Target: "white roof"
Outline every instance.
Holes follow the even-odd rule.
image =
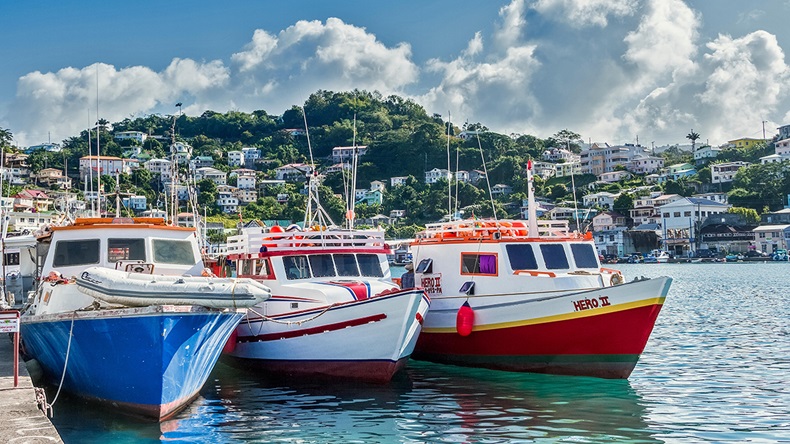
[[[790,228],[790,224],[785,224],[781,225],[761,225],[757,227],[753,230],[754,232],[773,231],[782,231],[786,229]]]

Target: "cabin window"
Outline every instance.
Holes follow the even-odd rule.
[[[158,263],[188,265],[192,265],[197,264],[191,242],[187,240],[177,240],[155,239],[152,241],[153,249],[154,262]]]
[[[311,277],[308,263],[307,256],[283,256],[283,262],[287,279],[291,280],[302,279],[306,279]]]
[[[114,262],[126,260],[146,260],[145,253],[145,244],[144,239],[108,239],[108,262]]]
[[[497,275],[497,256],[494,254],[482,254],[462,253],[461,266],[462,267],[461,274],[472,274],[493,275]]]
[[[99,263],[100,242],[99,239],[91,239],[87,240],[59,241],[55,247],[55,253],[53,261],[53,266],[57,267],[62,266],[71,266],[78,265],[95,264]]]
[[[310,267],[312,271],[312,275],[315,277],[331,277],[336,275],[331,255],[327,254],[309,255]]]
[[[352,254],[335,254],[334,257],[335,263],[337,270],[338,276],[359,276],[359,272],[355,256]]]
[[[10,266],[16,265],[20,265],[20,253],[16,252],[14,253],[5,253],[4,256],[4,264]]]
[[[571,251],[577,268],[599,268],[598,257],[592,245],[588,244],[571,244]]]
[[[358,254],[357,257],[361,274],[362,276],[369,277],[383,277],[383,274],[380,262],[378,256],[374,254]]]
[[[532,246],[528,244],[507,244],[506,249],[511,267],[514,270],[534,270],[538,269],[538,266]]]
[[[543,257],[547,269],[568,269],[569,265],[568,260],[562,244],[541,244],[540,247]]]

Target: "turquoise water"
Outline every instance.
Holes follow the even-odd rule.
[[[790,302],[787,289],[790,263],[726,263],[717,264],[646,264],[617,266],[629,277],[671,275],[675,280],[644,354],[629,380],[618,381],[589,378],[522,374],[454,367],[413,361],[390,385],[346,384],[312,380],[272,379],[219,364],[198,400],[174,420],[159,424],[110,415],[107,411],[61,396],[52,419],[66,443],[208,442],[488,442],[767,442],[790,441]]]

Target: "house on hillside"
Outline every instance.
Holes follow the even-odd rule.
[[[750,149],[753,148],[759,144],[767,143],[769,140],[765,139],[745,138],[738,138],[740,139],[729,140],[726,146],[731,149],[736,148]]]
[[[452,176],[450,171],[445,169],[433,168],[432,170],[425,172],[425,184],[432,184],[437,182],[443,178],[449,182]]]
[[[713,164],[710,165],[711,175],[711,183],[727,183],[732,182],[739,169],[749,165],[749,162],[737,161],[738,162],[733,162]]]
[[[613,230],[617,228],[626,228],[627,218],[623,215],[616,212],[602,212],[592,218],[593,233],[604,231]]]
[[[275,169],[276,180],[284,180],[287,182],[305,182],[307,178],[313,171],[310,165],[302,163],[295,163],[282,166]]]
[[[616,194],[603,191],[604,192],[593,193],[583,196],[583,203],[586,208],[587,207],[597,206],[601,208],[612,208],[614,204],[615,199],[620,196],[620,193]]]

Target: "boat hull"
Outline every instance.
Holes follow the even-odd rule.
[[[65,368],[62,389],[82,398],[110,405],[114,409],[163,421],[176,414],[195,398],[215,365],[223,346],[242,317],[241,313],[208,311],[190,311],[191,307],[155,307],[117,309],[24,317],[20,326],[25,353],[39,362],[49,383],[59,384]]]
[[[493,295],[470,297],[469,301],[475,313],[474,328],[469,336],[462,336],[456,332],[456,314],[464,299],[449,298],[442,300],[435,298],[414,353],[413,358],[442,363],[502,370],[611,378],[627,378],[634,368],[647,342],[670,286],[671,279],[663,277],[611,287],[536,298],[531,294],[528,300],[525,295]]]
[[[416,344],[430,301],[421,289],[413,289],[346,303],[263,318],[252,311],[237,329],[235,342],[227,353],[229,358],[238,365],[260,369],[273,373],[316,375],[381,383],[389,381],[396,372],[404,367]]]

